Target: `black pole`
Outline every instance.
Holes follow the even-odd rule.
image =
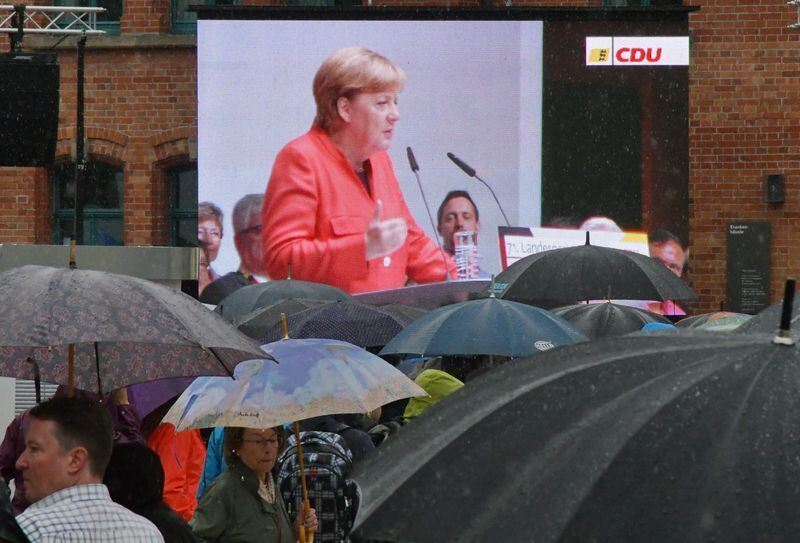
[[[796,282],[795,278],[788,278],[785,283],[785,288],[782,308],[780,326],[781,330],[789,331],[791,327],[791,321],[793,309],[793,303],[795,294]]]
[[[75,204],[73,228],[73,237],[78,245],[83,244],[83,209],[84,205],[83,190],[83,184],[86,166],[84,144],[84,52],[87,36],[83,34],[77,44],[77,102],[76,139],[75,182]]]
[[[785,345],[789,346],[795,343],[791,335],[791,323],[796,286],[796,278],[788,278],[785,283],[785,288],[781,314],[781,319],[780,326],[773,339],[773,343],[781,345]]]
[[[15,14],[14,17],[14,24],[16,25],[17,29],[16,33],[10,35],[10,45],[12,53],[17,53],[21,51],[21,47],[24,31],[24,21],[25,5],[14,5]]]

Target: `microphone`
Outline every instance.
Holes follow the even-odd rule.
[[[495,193],[489,184],[479,176],[476,174],[476,170],[468,165],[463,161],[452,153],[448,152],[446,156],[470,177],[473,177],[480,181],[490,192],[494,198],[508,226],[510,226],[510,223],[503,208],[498,199]]]
[[[423,200],[436,240],[438,246],[443,259],[443,264],[445,268],[445,281],[449,281],[451,279],[447,269],[447,260],[440,240],[439,240],[437,227],[434,223],[430,209],[420,180],[419,171],[419,167],[411,147],[407,147],[407,155],[410,167],[416,178]]]

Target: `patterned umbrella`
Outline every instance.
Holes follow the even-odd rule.
[[[39,266],[23,266],[0,274],[0,375],[70,385],[69,363],[72,358],[74,387],[102,394],[110,390],[140,382],[173,377],[207,375],[230,375],[239,361],[265,356],[252,341],[191,297],[149,281],[128,276],[97,271]]]
[[[178,430],[222,426],[268,428],[285,423],[323,415],[341,413],[365,413],[389,402],[409,397],[426,395],[425,391],[389,363],[357,346],[344,342],[326,339],[286,339],[262,346],[263,351],[280,361],[277,365],[258,360],[248,361],[237,366],[233,379],[222,377],[199,377],[178,399],[163,420],[172,423]]]

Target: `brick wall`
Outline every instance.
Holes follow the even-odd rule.
[[[726,226],[729,221],[766,220],[772,224],[772,301],[779,299],[785,277],[800,271],[800,251],[796,248],[800,232],[800,198],[797,194],[800,164],[800,31],[785,28],[796,19],[796,11],[782,0],[768,0],[747,5],[734,0],[686,1],[702,9],[690,15],[693,60],[690,70],[690,193],[692,199],[690,229],[692,281],[702,300],[694,307],[697,312],[714,310],[725,297],[725,258]],[[195,51],[190,42],[168,38],[169,25],[169,1],[126,0],[120,38],[90,39],[86,57],[86,123],[89,155],[125,165],[125,243],[130,244],[165,244],[168,238],[167,203],[164,168],[190,160],[196,137],[196,84]],[[0,168],[0,242],[50,242],[52,205],[46,170]],[[61,67],[61,110],[58,149],[58,160],[68,160],[75,136],[75,47],[58,48]],[[786,203],[768,204],[763,202],[763,182],[766,174],[786,174]],[[423,5],[478,6],[477,1],[443,2],[403,0],[376,2],[372,5]],[[530,1],[514,5],[561,7],[598,6],[599,1]],[[269,0],[248,0],[247,4],[275,4]],[[8,48],[5,36],[0,36],[0,47]],[[42,48],[55,40],[38,42]]]

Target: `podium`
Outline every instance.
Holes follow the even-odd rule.
[[[430,310],[446,305],[478,298],[486,294],[491,283],[489,279],[477,279],[473,280],[457,280],[442,282],[412,285],[395,289],[365,292],[353,295],[358,301],[372,305],[380,306],[390,304],[401,304]]]

